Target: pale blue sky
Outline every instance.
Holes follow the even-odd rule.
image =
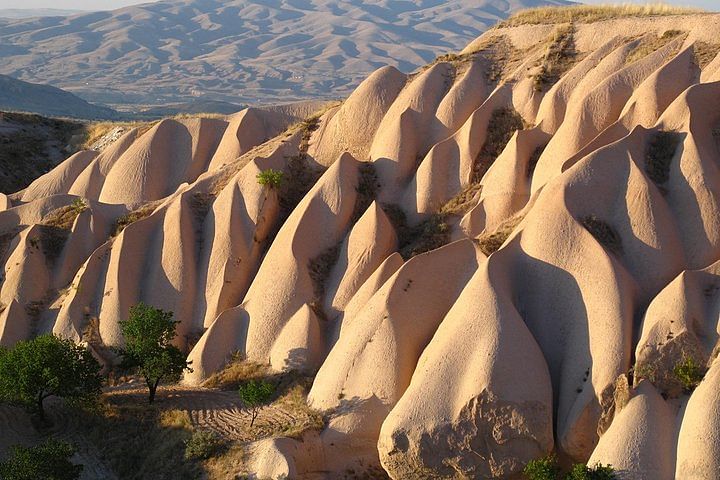
[[[143,3],[147,1],[129,0],[21,0],[0,0],[0,8],[50,8],[65,9],[94,10],[111,9],[134,4]],[[699,7],[714,11],[720,10],[720,0],[666,0],[666,3],[679,5]],[[606,3],[635,3],[639,4],[648,3],[657,3],[657,0],[622,0],[618,2],[614,2],[611,0],[585,0],[585,3],[593,3],[597,4]]]

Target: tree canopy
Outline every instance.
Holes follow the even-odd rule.
[[[134,371],[143,377],[149,390],[149,404],[154,401],[158,385],[162,381],[178,381],[185,370],[191,370],[184,354],[170,342],[176,337],[176,327],[179,322],[173,320],[173,313],[149,306],[142,302],[130,308],[128,320],[119,322],[125,339],[125,348],[118,350],[123,359],[121,365],[125,369]]]
[[[50,396],[62,397],[72,402],[85,403],[95,401],[101,392],[102,380],[100,373],[101,367],[88,350],[70,340],[62,339],[49,334],[39,336],[34,339],[18,342],[13,348],[0,350],[0,399],[22,406],[29,410],[38,413],[43,420],[45,416],[43,401]]]
[[[67,443],[52,439],[33,447],[13,446],[9,457],[6,461],[0,462],[0,480],[78,480],[83,469],[83,465],[74,465],[69,459],[76,453],[74,447]]]

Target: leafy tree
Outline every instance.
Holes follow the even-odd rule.
[[[282,182],[284,175],[282,171],[278,171],[273,169],[266,169],[257,174],[257,180],[260,185],[267,186],[271,188],[275,188],[279,187]]]
[[[51,439],[39,445],[32,447],[13,446],[9,458],[5,461],[0,463],[0,480],[77,480],[80,476],[83,466],[71,463],[70,459],[75,453],[74,447],[67,443]]]
[[[251,420],[250,427],[252,427],[260,411],[269,401],[275,393],[275,386],[269,382],[262,380],[250,380],[239,387],[239,394],[242,401],[251,413]]]
[[[530,480],[556,480],[560,478],[560,469],[557,463],[557,458],[553,455],[548,455],[548,456],[538,459],[533,460],[528,463],[523,471],[524,475]]]
[[[41,419],[45,420],[44,400],[51,396],[62,397],[72,402],[88,403],[96,400],[101,391],[102,381],[100,374],[101,367],[88,350],[67,339],[61,339],[50,334],[37,337],[31,340],[18,342],[13,349],[0,349],[0,399],[23,406],[30,411],[38,413]]]
[[[153,403],[158,385],[162,380],[171,381],[178,381],[185,370],[192,371],[183,353],[171,343],[176,334],[176,326],[179,322],[173,320],[172,312],[164,311],[145,304],[140,303],[130,308],[128,320],[120,322],[120,326],[125,339],[126,346],[118,351],[123,358],[121,367],[137,372],[143,377],[149,390],[149,403]]]

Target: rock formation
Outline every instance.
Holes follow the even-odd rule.
[[[80,152],[0,204],[0,258],[4,266],[0,296],[0,344],[5,346],[48,330],[89,344],[105,363],[115,361],[109,348],[124,343],[118,324],[140,300],[172,312],[179,322],[177,343],[194,363],[184,382],[199,384],[237,355],[277,370],[299,370],[315,376],[307,403],[328,415],[324,429],[301,437],[264,440],[253,447],[252,465],[259,477],[386,472],[392,478],[516,478],[528,462],[553,452],[571,462],[610,463],[627,479],[715,479],[720,461],[718,406],[718,318],[720,279],[720,14],[698,14],[498,27],[487,32],[458,54],[447,55],[410,76],[385,66],[369,77],[347,100],[308,117],[287,109],[248,109],[228,119],[164,120],[146,132],[132,130],[103,152]],[[259,184],[258,175],[270,169],[284,173],[280,184]]]

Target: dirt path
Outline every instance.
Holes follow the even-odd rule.
[[[232,391],[174,386],[159,388],[156,399],[156,405],[164,410],[181,410],[187,413],[193,428],[213,430],[226,440],[246,442],[277,434],[292,425],[300,425],[311,420],[306,413],[285,405],[274,404],[262,409],[252,429],[250,429],[251,415],[243,406],[237,393]],[[112,392],[113,401],[146,403],[147,391],[138,387],[130,387],[116,390]]]

